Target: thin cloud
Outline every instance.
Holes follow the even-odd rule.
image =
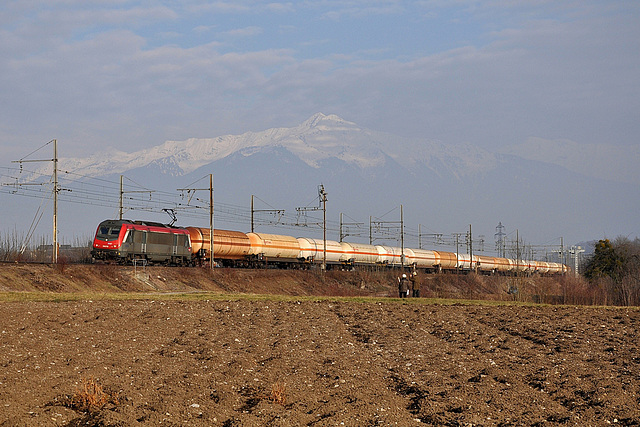
[[[263,28],[255,26],[249,26],[251,27],[240,28],[220,33],[221,36],[226,37],[234,37],[232,38],[241,37],[251,37],[259,35],[263,33]]]
[[[287,3],[270,3],[264,6],[266,11],[267,10],[274,12],[283,13],[288,13],[293,12],[295,11],[295,7],[293,3],[289,2]]]

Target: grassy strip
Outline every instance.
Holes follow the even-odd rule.
[[[375,303],[388,303],[412,305],[444,305],[503,306],[550,306],[547,304],[540,304],[524,302],[508,301],[430,298],[410,298],[402,299],[393,297],[341,296],[298,296],[267,294],[192,292],[185,293],[179,292],[153,293],[64,293],[42,292],[0,292],[0,302],[59,302],[82,301],[103,301],[150,300],[177,301],[278,301],[282,302],[315,301],[351,302],[368,304]]]

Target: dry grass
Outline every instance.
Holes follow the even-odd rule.
[[[76,388],[76,390],[70,400],[69,405],[72,409],[84,412],[94,412],[100,410],[108,403],[118,404],[118,394],[106,392],[98,382],[92,378],[83,378]]]
[[[270,399],[273,403],[278,404],[284,406],[286,399],[286,384],[277,382],[272,385]]]

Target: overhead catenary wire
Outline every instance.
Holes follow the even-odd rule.
[[[125,184],[128,190],[135,190],[151,192],[144,194],[127,194],[124,199],[127,212],[145,212],[164,215],[163,209],[176,209],[181,222],[204,222],[208,217],[209,201],[194,197],[189,204],[180,193],[152,188],[125,176]],[[109,208],[118,211],[120,182],[102,177],[87,176],[71,170],[61,170],[59,180],[59,198],[61,202]],[[51,196],[50,190],[43,187],[50,182],[42,182],[43,186],[20,187],[21,178],[28,175],[32,181],[50,180],[50,175],[23,166],[22,168],[10,167],[0,169],[0,192],[25,197],[41,199]],[[251,222],[251,210],[247,207],[217,201],[216,206],[216,220],[228,224],[232,224],[247,229]],[[257,217],[258,226],[272,227],[283,230],[300,230],[300,213],[293,215],[284,210],[283,214],[276,217]],[[426,243],[434,247],[455,247],[455,233],[449,234],[432,232],[427,237]],[[320,212],[305,211],[306,222],[302,225],[308,229],[312,229],[320,233],[322,229],[322,220]],[[390,229],[380,228],[376,237],[387,240],[401,240],[398,232]],[[423,246],[426,238],[409,229],[404,231],[404,238],[416,248],[419,239],[423,239]],[[326,220],[327,233],[338,236],[340,231],[340,221]],[[527,245],[540,251],[558,246],[546,241],[543,245]],[[398,206],[381,215],[372,218],[382,219],[396,211]],[[206,176],[195,181],[187,187],[198,185]],[[256,198],[268,206],[272,205],[261,198]],[[318,202],[317,196],[308,206]],[[474,239],[474,248],[478,241]]]

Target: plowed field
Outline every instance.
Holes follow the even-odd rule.
[[[448,425],[452,426],[587,425],[640,425],[640,358],[637,336],[640,314],[637,310],[563,307],[436,305],[410,301],[287,300],[269,299],[215,300],[104,300],[68,302],[0,302],[0,426],[93,426],[295,426]],[[94,405],[82,406],[80,397],[94,397]]]

